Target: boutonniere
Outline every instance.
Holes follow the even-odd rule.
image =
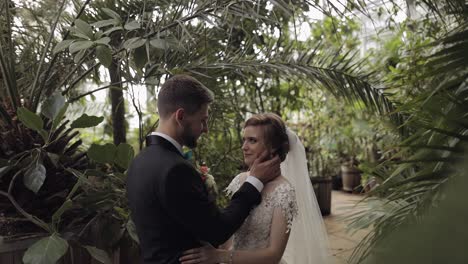
[[[201,165],[199,171],[200,169],[201,178],[204,183],[208,177],[209,173],[209,169],[207,165],[205,163],[201,163],[203,164]]]
[[[208,166],[204,162],[199,166],[200,176],[201,178],[210,193],[215,196],[218,194],[218,190],[214,177],[210,174],[209,173],[210,170]]]

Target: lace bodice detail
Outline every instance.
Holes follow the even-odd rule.
[[[273,188],[262,192],[262,200],[260,204],[252,210],[242,225],[233,236],[233,248],[236,250],[247,250],[252,249],[265,248],[268,246],[270,237],[270,232],[274,210],[276,208],[280,208],[288,222],[288,228],[287,232],[289,232],[293,222],[294,217],[298,214],[298,209],[294,189],[290,183],[286,181],[283,181]],[[241,174],[238,174],[232,181],[226,189],[227,195],[231,196],[241,187]]]

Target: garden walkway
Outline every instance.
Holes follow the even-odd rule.
[[[345,216],[358,210],[357,208],[351,207],[365,196],[358,194],[351,194],[340,191],[332,191],[332,210],[331,215],[324,217],[324,220],[327,230],[329,236],[330,250],[334,260],[333,264],[344,264],[348,263],[347,260],[355,247],[359,242],[368,232],[368,231],[361,230],[351,235],[350,233],[346,232],[347,223],[342,220]]]

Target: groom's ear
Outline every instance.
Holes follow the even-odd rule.
[[[177,109],[175,113],[175,117],[177,121],[182,121],[184,119],[185,115],[185,110],[182,108],[178,108],[180,109]]]

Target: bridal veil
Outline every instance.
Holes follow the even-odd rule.
[[[287,132],[290,146],[290,150],[285,160],[281,165],[281,170],[282,174],[292,185],[295,189],[297,202],[299,210],[298,214],[294,220],[286,249],[283,258],[288,264],[330,264],[330,260],[328,238],[322,217],[312,186],[309,176],[307,165],[306,153],[303,145],[295,133],[288,129]]]

